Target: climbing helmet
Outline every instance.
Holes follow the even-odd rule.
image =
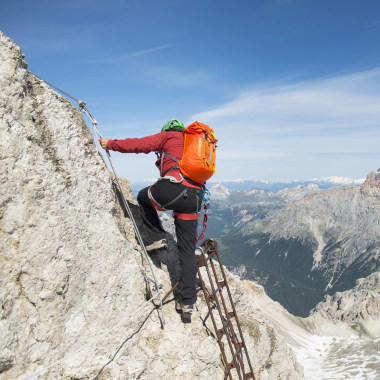
[[[171,119],[163,125],[161,132],[170,131],[174,129],[178,130],[178,127],[184,130],[185,128],[185,127],[179,120],[175,119]]]

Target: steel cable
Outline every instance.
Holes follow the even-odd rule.
[[[109,152],[106,148],[106,154],[114,175],[116,183],[121,195],[124,206],[127,211],[129,217],[132,222],[135,232],[137,238],[139,242],[145,256],[149,264],[150,270],[152,274],[157,293],[159,297],[161,314],[162,317],[161,326],[163,329],[165,322],[162,297],[161,292],[162,286],[158,282],[154,272],[152,262],[147,252],[141,235],[138,229],[138,227],[125,197],[121,186]],[[88,109],[85,102],[81,101],[47,81],[40,77],[34,74],[36,78],[37,78],[63,94],[69,98],[77,102],[79,107],[80,111],[88,116],[93,126],[94,131],[93,136],[96,149],[101,155],[101,152],[98,148],[97,133],[101,138],[102,136],[98,128],[97,122],[96,120]]]

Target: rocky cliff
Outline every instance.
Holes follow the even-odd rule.
[[[326,294],[332,295],[353,288],[357,279],[366,277],[380,269],[380,173],[370,172],[362,186],[352,185],[332,188],[324,190],[308,189],[293,189],[293,193],[288,191],[286,193],[288,203],[284,208],[279,201],[276,210],[272,194],[272,211],[268,206],[261,210],[259,204],[250,211],[251,221],[239,230],[219,237],[223,247],[228,247],[225,253],[222,249],[224,262],[230,266],[245,265],[239,271],[244,270],[244,278],[258,281],[264,286],[270,297],[278,301],[293,314],[305,317],[309,315],[310,310],[323,300]],[[234,245],[234,255],[228,255],[228,251]],[[280,192],[275,196],[285,195]]]
[[[80,113],[73,105],[53,91],[28,71],[22,53],[15,43],[0,33],[0,153],[1,157],[0,178],[0,262],[0,379],[154,379],[211,379],[223,379],[225,375],[217,342],[211,333],[210,318],[206,319],[208,310],[200,293],[192,325],[182,325],[171,298],[164,308],[166,321],[164,330],[160,326],[160,315],[152,302],[146,302],[146,284],[140,270],[149,268],[134,237],[131,222],[125,217],[105,163],[94,147],[92,137]],[[303,373],[291,350],[259,309],[252,302],[240,280],[228,274],[246,342],[257,379],[300,379]],[[176,252],[172,250],[155,259],[155,273],[164,290],[170,290],[170,271],[175,270]]]
[[[319,315],[330,320],[349,323],[353,329],[360,333],[375,337],[380,337],[380,272],[376,272],[365,278],[357,279],[355,287],[344,292],[338,292],[331,296],[329,294],[324,301],[318,304],[312,312],[312,316]]]
[[[379,355],[380,333],[379,328],[380,324],[379,311],[379,294],[378,273],[374,273],[367,278],[358,280],[355,288],[346,292],[338,293],[333,297],[328,296],[325,302],[319,304],[316,310],[308,318],[301,318],[291,315],[279,304],[268,297],[262,287],[249,281],[245,282],[249,296],[265,315],[266,320],[270,320],[277,332],[281,334],[296,353],[298,360],[304,365],[305,379],[380,379]]]

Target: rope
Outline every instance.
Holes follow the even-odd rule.
[[[204,208],[204,215],[203,222],[202,231],[198,238],[196,242],[197,244],[200,240],[204,239],[204,236],[207,229],[207,222],[208,218],[207,214],[208,206],[205,205]]]
[[[137,238],[145,256],[149,264],[156,290],[159,297],[161,314],[162,318],[161,323],[163,329],[165,322],[163,306],[163,303],[161,295],[161,290],[162,286],[158,282],[153,269],[152,263],[147,252],[142,238],[135,220],[131,211],[128,203],[125,197],[113,164],[109,150],[106,149],[106,154],[114,175],[116,183],[122,198],[123,203],[127,211],[129,217],[132,222],[135,232]],[[91,113],[88,109],[85,102],[79,100],[72,96],[50,83],[36,75],[37,78],[78,103],[80,111],[85,114],[89,117],[93,126],[94,132],[94,140],[96,148],[100,154],[101,150],[99,149],[98,140],[96,137],[97,133],[101,138],[103,137],[100,132],[98,128],[97,122]]]
[[[207,213],[210,203],[210,199],[211,195],[210,191],[208,189],[204,188],[202,196],[202,202],[204,206],[204,215],[203,222],[202,231],[196,242],[197,244],[200,240],[204,239],[204,236],[207,229],[207,222],[208,218]]]

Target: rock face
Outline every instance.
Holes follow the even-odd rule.
[[[268,297],[262,287],[249,281],[245,281],[250,299],[262,310],[266,319],[271,321],[277,332],[282,335],[295,352],[298,359],[304,365],[305,379],[380,379],[379,354],[379,330],[380,322],[378,306],[379,296],[378,274],[373,274],[367,278],[358,280],[356,288],[336,295],[336,297],[327,297],[326,302],[318,304],[318,310],[306,318],[301,318],[291,315],[279,304]],[[368,327],[372,328],[371,333]]]
[[[280,303],[292,314],[305,317],[327,294],[332,295],[337,291],[341,292],[353,288],[357,279],[366,277],[380,269],[380,173],[371,172],[362,186],[352,185],[321,190],[301,188],[278,192],[275,196],[284,195],[292,201],[280,209],[269,211],[261,210],[256,213],[250,212],[253,219],[239,230],[219,237],[223,247],[228,247],[225,253],[222,249],[223,261],[230,266],[245,265],[244,278],[257,281],[264,286],[269,296]],[[233,245],[234,255],[227,256]]]
[[[175,378],[188,379],[223,379],[225,375],[217,342],[210,333],[210,318],[205,322],[208,310],[200,293],[192,325],[182,325],[171,301],[164,306],[166,324],[164,329],[160,329],[160,316],[153,303],[145,301],[146,283],[140,272],[143,268],[150,277],[149,265],[136,242],[131,223],[124,215],[105,163],[94,147],[91,134],[77,109],[30,73],[19,48],[0,32],[0,131],[1,135],[0,210],[0,379],[132,379]],[[251,302],[238,278],[228,273],[246,342],[257,379],[300,379],[303,373],[292,352],[260,311]],[[154,258],[156,277],[166,293],[171,287],[170,279],[178,267],[175,249]]]
[[[380,171],[377,171],[377,173],[373,172],[370,173],[367,177],[363,185],[361,186],[361,190],[362,194],[366,196],[369,201],[369,202],[375,209],[380,210]]]
[[[327,295],[324,301],[318,304],[311,314],[313,315],[318,314],[326,318],[338,321],[347,322],[360,332],[375,337],[380,337],[380,327],[379,323],[380,317],[380,272],[376,272],[365,278],[357,280],[356,285],[353,289],[348,290],[344,292],[338,292],[332,296]]]
[[[353,288],[358,278],[365,277],[380,269],[380,199],[379,174],[370,173],[362,186],[348,186],[315,192],[298,201],[291,204],[280,213],[267,229],[273,241],[291,241],[302,246],[305,253],[309,251],[313,255],[305,254],[301,258],[299,253],[297,258],[303,261],[305,276],[309,276],[312,281],[322,287],[325,293],[331,294]]]

